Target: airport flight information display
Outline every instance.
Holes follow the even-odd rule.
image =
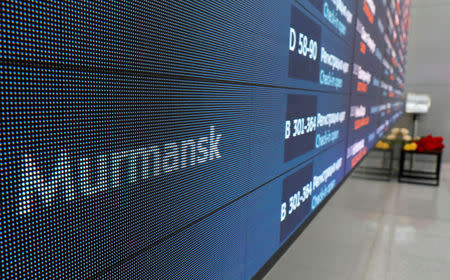
[[[402,114],[404,103],[403,91],[410,0],[383,0],[189,1],[6,1],[2,3],[1,101],[2,113],[2,232],[1,251],[3,279],[34,278],[78,279],[83,278],[186,279],[249,279],[255,276],[276,252],[307,223],[350,172]]]

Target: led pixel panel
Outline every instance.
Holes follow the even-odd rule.
[[[1,152],[2,232],[5,238],[1,239],[2,279],[48,278],[251,279],[289,239],[302,229],[378,140],[402,114],[404,99],[403,91],[410,0],[356,0],[224,1],[16,1],[2,1],[1,104],[2,109]]]

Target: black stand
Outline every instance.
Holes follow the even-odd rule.
[[[400,167],[398,179],[399,182],[426,185],[435,186],[439,186],[440,180],[440,173],[441,165],[442,151],[419,152],[413,151],[406,151],[402,149],[401,153],[400,162]],[[405,170],[405,163],[407,158],[409,154],[410,162],[415,155],[428,155],[431,157],[435,157],[435,168],[434,172],[414,170],[411,162],[409,166],[409,168]]]

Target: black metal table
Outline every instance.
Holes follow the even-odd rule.
[[[398,180],[400,182],[416,184],[435,186],[439,186],[440,180],[440,172],[441,166],[442,150],[438,151],[419,152],[415,151],[406,151],[402,149],[400,158],[400,162]],[[413,166],[414,158],[415,155],[426,155],[431,157],[435,157],[435,166],[434,171],[415,170]],[[405,169],[405,162],[407,162],[409,156],[409,169]]]

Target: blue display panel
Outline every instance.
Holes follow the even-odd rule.
[[[403,108],[403,90],[410,1],[335,0],[261,1],[251,0],[234,3],[227,1],[91,1],[87,2],[55,1],[34,3],[11,1],[2,2],[2,40],[4,47],[1,66],[2,144],[2,229],[7,238],[2,241],[3,278],[198,278],[247,279],[253,277],[264,265],[310,218],[377,141],[400,118]]]
[[[297,2],[304,6],[305,8],[322,22],[346,41],[350,46],[353,42],[354,25],[356,16],[356,1],[334,0],[298,0]]]
[[[302,225],[309,215],[328,194],[334,189],[344,176],[344,141],[328,149],[312,160],[307,161],[275,180],[256,190],[248,197],[248,217],[247,248],[252,248],[247,253],[247,276],[251,278],[261,267],[293,233],[297,229]],[[299,174],[306,175],[298,183],[296,191],[293,185],[294,179]],[[263,203],[266,207],[257,207]],[[296,214],[301,212],[305,215]]]
[[[379,138],[394,124],[401,114],[404,102],[403,85],[403,79],[406,51],[400,42],[406,44],[407,28],[409,24],[409,9],[410,1],[386,1],[360,0],[358,6],[355,28],[353,68],[353,76],[350,103],[350,122],[348,132],[346,162],[346,173],[350,172],[376,143]]]

